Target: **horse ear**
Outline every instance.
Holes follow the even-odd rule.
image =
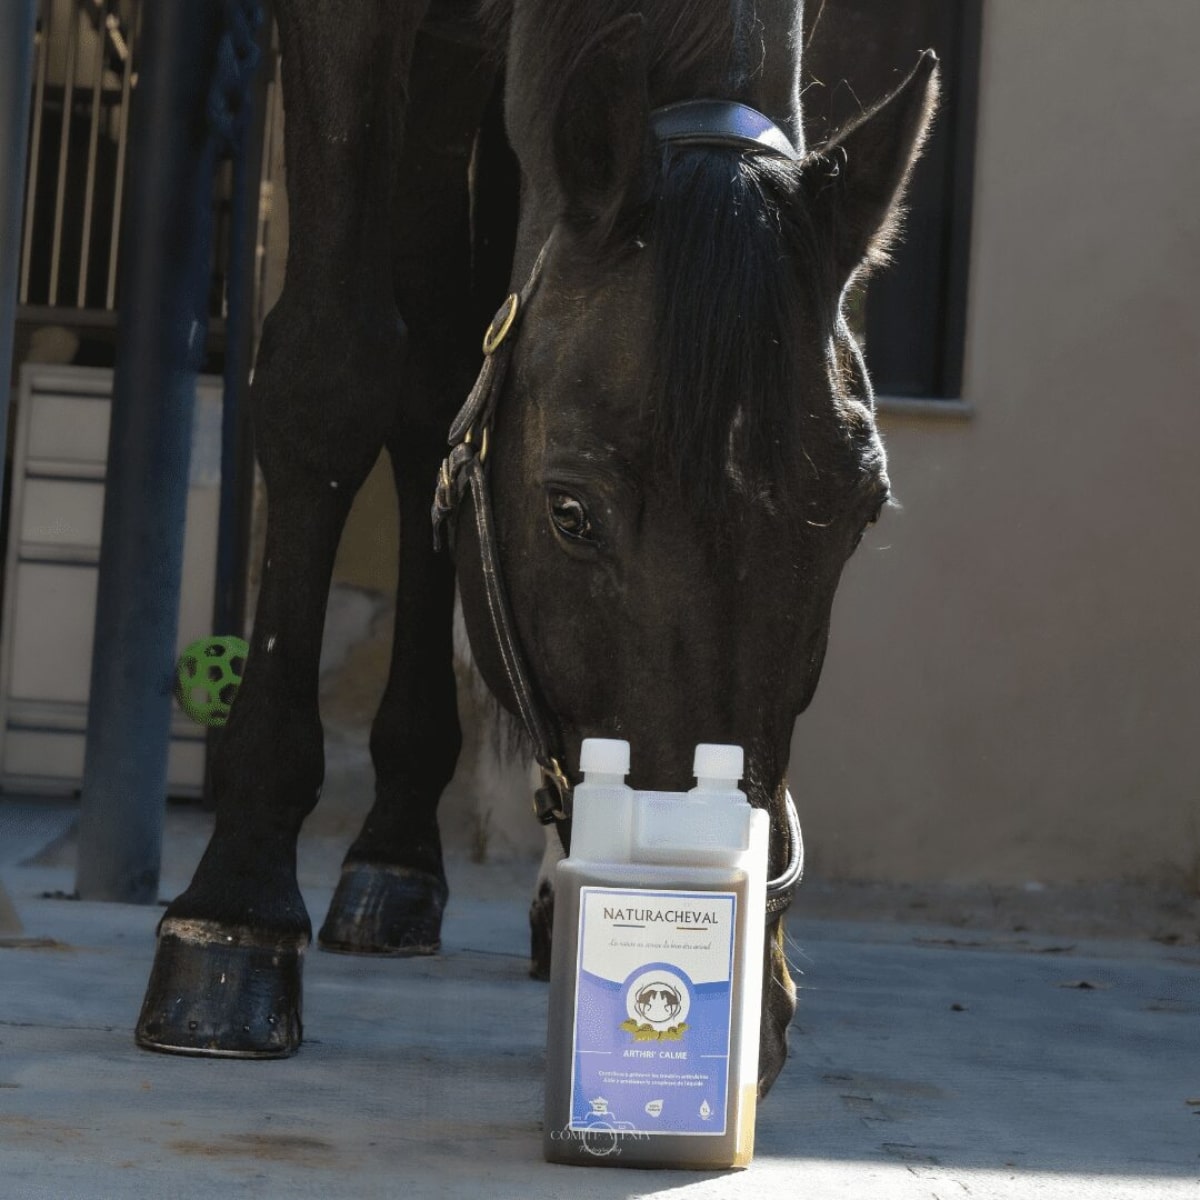
[[[932,121],[938,94],[938,61],[935,52],[926,49],[914,70],[894,92],[819,150],[805,163],[804,178],[819,223],[826,225],[840,282],[846,282],[863,263],[886,261],[888,248],[899,227],[903,193]]]
[[[601,241],[613,232],[627,213],[642,203],[649,174],[649,110],[644,19],[634,12],[607,25],[584,46],[569,70],[553,126],[554,161],[563,199],[563,216],[580,232]]]

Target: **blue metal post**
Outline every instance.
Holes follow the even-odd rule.
[[[22,222],[22,216],[30,113],[36,0],[8,0],[0,8],[0,474],[5,460]]]
[[[175,649],[195,383],[204,351],[211,265],[211,196],[218,146],[209,133],[206,108],[222,20],[222,0],[157,0],[144,6],[141,75],[133,101],[129,204],[123,218],[118,341],[101,552],[76,884],[83,898],[154,904],[158,894]]]

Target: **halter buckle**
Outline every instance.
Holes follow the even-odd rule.
[[[516,319],[520,305],[519,295],[515,292],[509,294],[489,324],[483,340],[483,354],[490,357],[503,343],[512,329]]]
[[[486,460],[489,449],[489,426],[485,423],[482,428],[482,433],[477,454],[478,459],[481,464]],[[473,445],[476,427],[472,425],[464,437],[463,441],[465,445]]]
[[[543,786],[537,790],[533,803],[533,811],[539,822],[544,825],[549,825],[557,821],[565,820],[569,817],[567,799],[571,791],[571,786],[561,766],[556,758],[550,756],[548,764],[541,764]]]

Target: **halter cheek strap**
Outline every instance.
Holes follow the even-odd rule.
[[[544,825],[569,816],[570,783],[552,746],[549,729],[520,645],[501,568],[486,472],[486,466],[496,408],[509,368],[514,337],[526,307],[538,285],[550,243],[546,241],[521,292],[509,294],[490,324],[483,340],[484,363],[474,387],[449,431],[450,452],[440,468],[432,511],[435,550],[441,548],[445,523],[458,507],[465,493],[470,489],[484,591],[495,638],[505,675],[543,776],[543,785],[535,796],[535,813]]]
[[[495,640],[509,688],[530,739],[544,779],[536,794],[533,809],[543,825],[569,818],[571,786],[552,741],[549,722],[527,666],[515,625],[499,558],[486,467],[496,409],[510,365],[513,342],[526,309],[539,284],[553,234],[542,249],[522,289],[506,298],[483,338],[484,362],[476,383],[449,431],[450,451],[440,467],[432,510],[435,548],[441,549],[446,522],[457,510],[468,489],[471,493],[482,580]],[[784,133],[766,117],[745,105],[715,101],[691,101],[656,110],[651,115],[651,128],[663,144],[712,145],[778,154],[795,161],[799,156]],[[788,860],[781,874],[767,883],[767,915],[786,912],[803,875],[804,851],[799,823],[791,793],[785,789],[783,809],[787,833]]]

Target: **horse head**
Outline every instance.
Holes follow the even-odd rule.
[[[605,23],[561,63],[552,7],[517,4],[510,47],[507,122],[522,167],[523,191],[514,286],[527,294],[491,422],[488,465],[498,561],[502,564],[515,632],[566,776],[575,780],[583,737],[621,737],[633,742],[633,787],[689,788],[693,746],[702,741],[742,744],[750,801],[773,812],[772,861],[778,867],[787,852],[781,806],[793,724],[813,696],[825,651],[832,602],[844,565],[888,499],[889,486],[867,373],[843,313],[844,296],[864,268],[882,259],[933,104],[935,60],[928,54],[888,100],[811,154],[658,139],[654,130],[661,105],[705,97],[754,105],[798,142],[796,29],[776,29],[758,71],[733,72],[735,25],[673,63],[662,54],[661,5]],[[478,667],[502,703],[519,704],[496,644],[475,526],[460,520],[456,555],[464,610]],[[768,955],[781,986],[768,1001],[763,1072],[767,1084],[780,1067],[792,996],[777,938]],[[533,14],[548,22],[536,41],[520,24]]]

